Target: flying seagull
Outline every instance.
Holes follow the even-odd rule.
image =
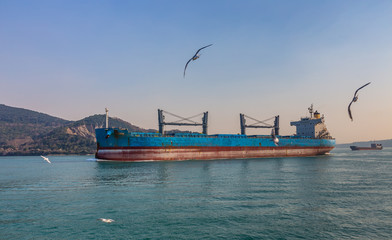
[[[112,219],[99,218],[98,220],[99,220],[106,223],[111,223],[115,221]]]
[[[278,146],[279,141],[280,140],[276,137],[274,129],[272,129],[271,134],[272,139],[275,145]]]
[[[371,83],[371,82],[368,83],[362,86],[355,91],[354,96],[348,107],[348,113],[351,120],[352,122],[353,120],[351,110],[350,108],[352,103],[357,101],[358,99],[358,94],[357,96],[358,91]]]
[[[41,155],[42,158],[49,163],[51,163],[51,162],[48,158]]]
[[[185,66],[184,71],[184,76],[185,78],[185,73],[188,65],[190,61],[193,61],[199,58],[200,56],[198,53],[203,49],[208,47],[214,44],[210,44],[208,45],[203,47],[198,50],[197,51],[194,56],[190,59],[188,61]]]

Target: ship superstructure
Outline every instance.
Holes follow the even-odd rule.
[[[293,121],[289,124],[292,126],[296,126],[296,136],[308,137],[322,139],[332,139],[332,138],[329,132],[326,127],[324,116],[320,116],[320,114],[316,110],[313,114],[313,105],[308,109],[310,114],[310,117],[304,117],[299,121]]]

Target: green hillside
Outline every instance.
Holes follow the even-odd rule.
[[[28,137],[37,136],[41,134],[49,132],[58,127],[69,123],[70,121],[55,117],[42,113],[37,112],[21,108],[10,107],[0,103],[0,142],[8,141],[14,139],[22,139]]]
[[[2,149],[17,149],[18,146],[25,143],[32,142],[34,137],[44,134],[48,133],[58,127],[63,126],[71,122],[69,121],[42,113],[21,108],[11,107],[7,106],[3,104],[0,104],[0,155]]]

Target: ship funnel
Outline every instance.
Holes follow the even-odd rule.
[[[316,110],[314,113],[314,118],[319,119],[320,117],[320,113]]]

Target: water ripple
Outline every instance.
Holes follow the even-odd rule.
[[[89,156],[51,156],[52,165],[46,164],[38,157],[12,157],[0,158],[0,236],[5,239],[110,239],[114,237],[120,239],[299,239],[392,239],[392,206],[391,195],[392,149],[369,153],[354,152],[344,149],[336,149],[330,156],[302,158],[280,158],[239,160],[127,163],[115,163],[88,161]],[[99,218],[115,219],[114,223],[108,224],[95,220]]]

